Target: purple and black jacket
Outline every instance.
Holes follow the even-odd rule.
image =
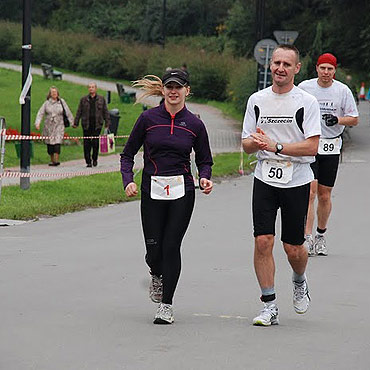
[[[167,176],[184,175],[185,185],[185,191],[194,190],[194,182],[190,166],[190,155],[193,148],[195,152],[195,160],[198,170],[200,178],[211,178],[211,167],[213,164],[207,132],[205,126],[201,120],[191,112],[187,110],[186,106],[173,117],[166,109],[163,102],[160,106],[153,108],[142,113],[138,119],[133,129],[121,155],[121,171],[124,188],[133,181],[133,173],[134,157],[142,145],[144,146],[144,165],[141,190],[149,194],[150,192],[150,181],[152,175],[163,176]]]

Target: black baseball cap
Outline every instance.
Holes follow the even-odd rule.
[[[189,75],[187,72],[180,69],[172,69],[165,72],[162,78],[162,82],[164,86],[170,82],[175,82],[182,86],[190,85],[189,84]]]

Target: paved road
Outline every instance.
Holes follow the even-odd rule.
[[[144,250],[139,215],[139,201],[80,212],[0,229],[0,369],[9,370],[49,369],[156,370],[174,369],[178,370],[313,369],[328,370],[369,369],[370,327],[366,309],[370,308],[368,267],[370,262],[368,234],[370,199],[369,194],[370,184],[369,157],[370,125],[369,116],[362,115],[360,126],[351,130],[351,144],[347,147],[334,192],[334,206],[328,232],[329,256],[310,258],[308,272],[312,301],[309,312],[302,316],[295,314],[291,304],[291,274],[280,243],[276,241],[277,288],[281,325],[269,328],[252,327],[251,320],[260,308],[259,293],[252,265],[253,244],[250,208],[252,177],[233,179],[217,184],[211,197],[198,194],[193,218],[183,245],[183,270],[175,300],[175,324],[169,328],[152,325],[155,308],[147,296],[148,272],[143,260]]]
[[[233,152],[238,151],[240,147],[240,134],[241,128],[240,123],[226,116],[219,110],[213,107],[189,102],[187,105],[190,110],[201,115],[202,120],[205,122],[209,134],[212,153]],[[85,160],[78,160],[66,162],[62,162],[61,167],[51,168],[46,165],[31,165],[31,172],[44,173],[75,173],[81,175],[81,171],[85,171],[85,175],[102,171],[114,171],[119,170],[119,155],[112,156],[100,157],[99,162],[99,166],[88,171],[85,168]],[[87,86],[92,79],[70,74],[63,73],[63,80],[78,84]],[[101,90],[107,90],[115,92],[116,88],[115,83],[99,80],[95,80]],[[0,62],[0,68],[10,69],[16,71],[21,71],[21,66],[8,63]],[[3,178],[3,186],[12,185],[18,185],[20,180],[17,178]],[[160,98],[148,98],[145,102],[150,105],[158,105]],[[52,180],[56,177],[32,177],[31,182],[42,180]],[[43,75],[41,68],[33,67],[32,73],[38,75]],[[140,154],[137,159],[137,167],[142,167],[142,160]],[[139,91],[128,86],[124,86],[127,91]],[[9,169],[15,171],[19,171],[19,167]]]

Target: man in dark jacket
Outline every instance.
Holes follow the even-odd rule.
[[[100,135],[104,120],[105,122],[105,127],[108,128],[110,124],[110,118],[106,102],[103,96],[97,95],[97,87],[96,83],[92,82],[88,84],[89,95],[82,97],[78,107],[73,126],[74,128],[78,126],[80,118],[81,118],[84,137],[96,137]],[[99,149],[99,141],[98,137],[93,139],[84,139],[84,155],[87,167],[97,166],[97,162]],[[91,154],[91,149],[92,151],[92,157]]]

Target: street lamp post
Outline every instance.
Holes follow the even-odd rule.
[[[21,106],[21,135],[30,135],[30,120],[31,90],[30,86],[31,76],[30,72],[31,62],[31,0],[23,0],[23,28],[22,51],[22,93],[25,93],[24,102]],[[20,168],[22,173],[30,173],[30,140],[21,140],[20,161]],[[30,187],[30,177],[20,177],[20,185],[21,189],[26,190]]]
[[[163,0],[163,4],[162,19],[162,47],[165,48],[166,32],[166,0]]]

